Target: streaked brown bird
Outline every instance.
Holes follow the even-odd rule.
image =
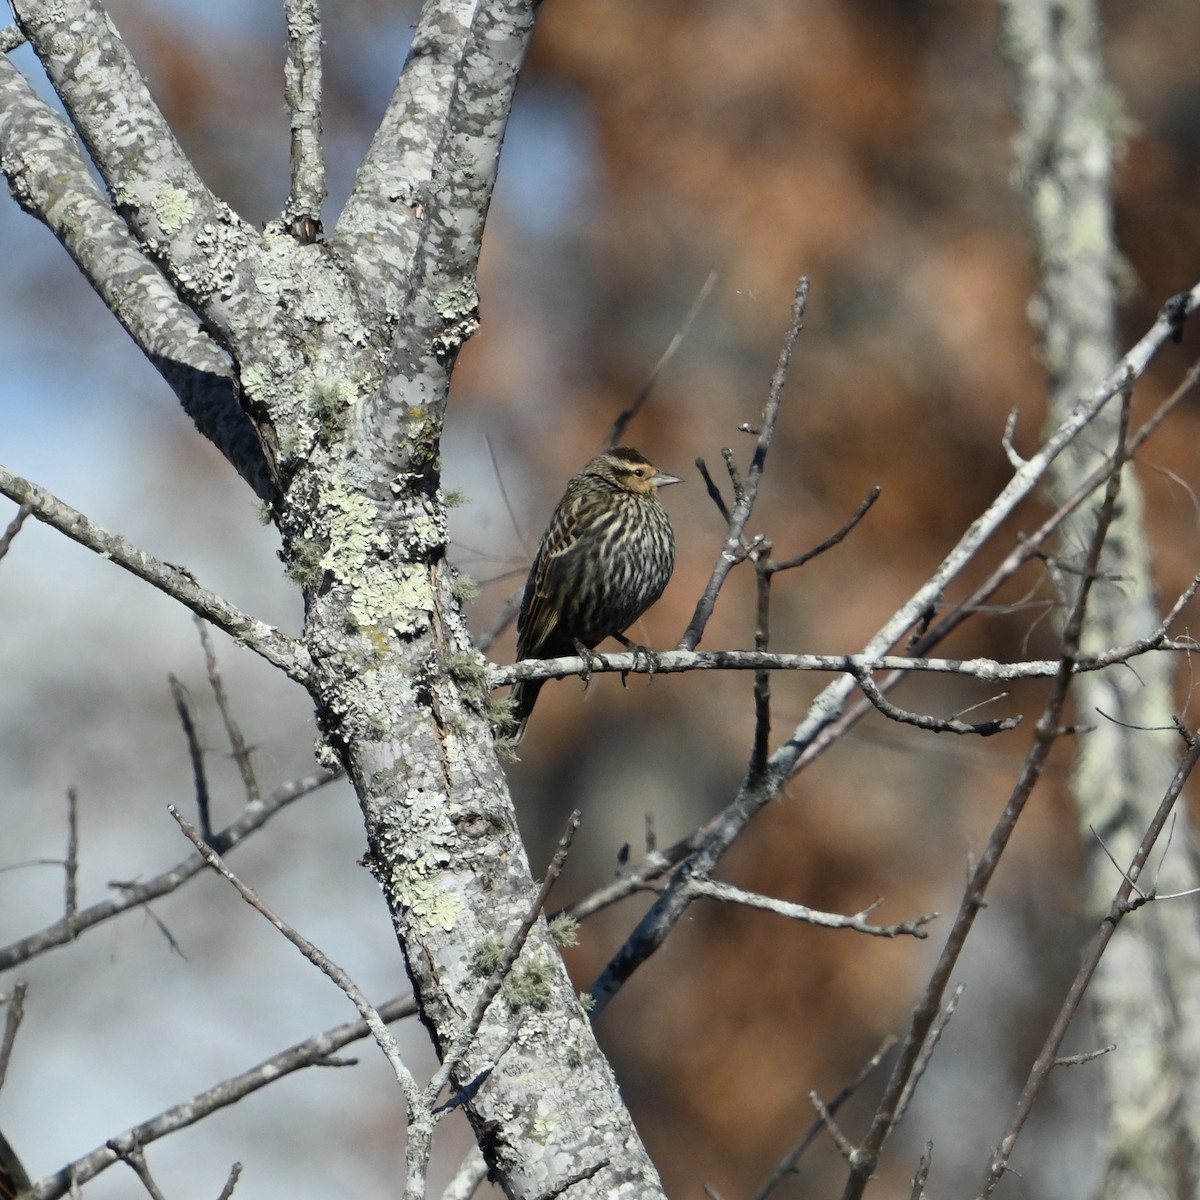
[[[30,1189],[32,1184],[20,1160],[4,1137],[0,1133],[0,1199],[5,1200],[15,1200]]]
[[[592,459],[570,482],[540,541],[524,592],[518,620],[517,660],[566,656],[592,649],[609,635],[617,638],[661,596],[674,567],[675,540],[669,518],[658,497],[659,488],[682,481],[655,468],[638,450],[618,446]],[[516,682],[512,692],[517,741],[523,736],[528,719],[544,680]]]

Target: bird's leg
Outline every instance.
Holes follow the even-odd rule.
[[[639,658],[644,656],[647,666],[648,677],[652,678],[658,666],[659,660],[658,655],[649,647],[632,641],[619,633],[611,635],[634,655],[634,665],[636,666]],[[625,687],[629,671],[623,671],[621,674],[622,683]]]
[[[593,662],[603,665],[603,660],[601,656],[578,640],[575,640],[574,645],[577,655],[584,661],[584,668],[580,676],[586,689],[590,682],[592,671]]]

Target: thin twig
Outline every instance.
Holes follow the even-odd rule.
[[[134,1146],[112,1147],[119,1158],[129,1166],[153,1200],[166,1200],[151,1174],[140,1146]]]
[[[413,1108],[419,1107],[419,1088],[401,1057],[398,1045],[378,1013],[349,974],[297,931],[285,922],[247,885],[229,870],[216,850],[205,841],[174,805],[168,805],[168,811],[207,863],[232,885],[241,897],[276,929],[311,963],[331,980],[355,1005],[391,1066],[396,1077]]]
[[[67,802],[68,830],[66,859],[64,866],[64,919],[70,923],[75,919],[78,909],[78,871],[79,849],[78,808],[78,794],[76,788],[70,787],[67,793]]]
[[[84,931],[178,889],[185,882],[204,869],[205,860],[198,854],[188,857],[168,870],[145,882],[113,884],[122,894],[96,903],[80,911],[73,920],[61,919],[42,929],[0,949],[0,971],[10,969],[54,947],[73,940]],[[288,805],[340,777],[340,773],[323,769],[279,787],[260,805],[248,808],[233,822],[214,836],[212,844],[223,853],[228,853]]]
[[[581,813],[576,809],[571,815],[541,884],[520,925],[511,938],[502,956],[478,995],[470,1016],[458,1032],[444,1055],[442,1064],[432,1078],[426,1092],[431,1103],[435,1100],[460,1065],[464,1056],[477,1036],[489,1007],[510,973],[544,907],[547,897],[565,865],[572,841],[581,821]]]
[[[810,1126],[798,1143],[782,1160],[755,1194],[752,1200],[766,1200],[773,1189],[784,1179],[795,1171],[800,1159],[824,1128],[824,1123],[818,1118]],[[857,1092],[878,1067],[884,1057],[896,1043],[896,1037],[889,1035],[854,1078],[826,1106],[828,1113],[834,1114]]]
[[[39,1182],[31,1194],[34,1200],[58,1200],[69,1193],[73,1181],[82,1185],[118,1161],[117,1147],[149,1144],[197,1122],[296,1071],[324,1064],[339,1049],[370,1034],[366,1021],[358,1019],[334,1027],[273,1055],[238,1075],[200,1093],[109,1140],[103,1145]],[[388,1024],[415,1015],[417,1006],[411,996],[395,998],[377,1007],[380,1015]]]
[[[1131,902],[1136,884],[1189,776],[1200,761],[1200,740],[1180,723],[1178,727],[1188,744],[1188,750],[1179,765],[1150,823],[1106,914],[1084,952],[1081,964],[1029,1074],[1005,1134],[991,1157],[979,1195],[980,1200],[987,1200],[1006,1171],[1016,1142],[1027,1118],[1050,1073],[1059,1061],[1058,1053],[1069,1026],[1112,936],[1123,917],[1154,897],[1142,896]]]
[[[932,1023],[919,1052],[897,1106],[895,1121],[897,1125],[902,1121],[914,1095],[916,1088],[928,1067],[941,1036],[955,1012],[965,990],[965,985],[959,984]]]
[[[914,1176],[910,1193],[910,1200],[925,1200],[925,1187],[932,1164],[933,1145],[932,1141],[927,1141]]]
[[[231,1167],[226,1182],[217,1200],[230,1200],[233,1194],[243,1169],[242,1163],[236,1161]]]
[[[485,435],[484,440],[494,476],[504,504],[509,521],[520,545],[525,558],[525,570],[527,571],[532,554],[527,544],[526,539],[516,515],[495,451],[492,439]]]
[[[1110,1043],[1102,1047],[1073,1055],[1061,1056],[1055,1058],[1053,1066],[1058,1067],[1067,1067],[1087,1064],[1116,1050],[1116,1043]]]
[[[933,732],[950,732],[958,734],[972,734],[985,737],[1015,729],[1021,722],[1022,718],[1018,716],[977,723],[969,723],[953,718],[939,718],[909,712],[887,700],[875,682],[870,671],[860,671],[853,672],[864,695],[882,714],[895,721]]]
[[[837,532],[815,547],[791,559],[770,564],[770,569],[773,573],[799,568],[842,542],[862,520],[880,497],[882,490],[878,485],[871,490],[855,512]]]
[[[720,491],[719,487],[713,479],[703,458],[696,458],[695,464],[700,473],[705,484],[708,495],[715,505],[723,519],[728,525],[733,519],[729,509]]]
[[[923,915],[914,919],[887,926],[871,924],[867,919],[879,906],[879,900],[858,913],[847,915],[826,912],[795,903],[747,891],[719,881],[708,879],[690,879],[685,886],[691,895],[768,911],[787,918],[827,928],[848,929],[884,938],[907,936],[923,939],[927,937],[924,927],[936,919],[937,913]]]
[[[197,816],[202,836],[205,842],[211,843],[213,839],[210,811],[210,797],[204,761],[204,751],[201,745],[191,698],[184,684],[172,673],[168,677],[173,699],[187,743],[194,781]]]
[[[793,353],[800,334],[809,291],[809,279],[802,276],[796,289],[790,322],[760,421],[760,431],[751,463],[745,475],[743,495],[734,505],[725,542],[718,556],[708,583],[687,629],[679,642],[679,649],[693,650],[700,641],[722,585],[735,562],[747,522],[755,504],[767,453],[773,439],[784,387],[787,381]]]
[[[655,365],[642,388],[631,404],[618,415],[604,444],[604,450],[612,449],[623,438],[625,430],[647,401],[658,378],[673,359],[715,285],[719,274],[713,269],[698,293],[682,323]]]
[[[755,712],[754,740],[748,770],[750,778],[757,778],[764,770],[768,755],[771,724],[771,677],[768,671],[760,670],[755,672],[753,689]],[[758,545],[752,557],[756,578],[756,611],[754,647],[757,652],[766,652],[770,642],[770,609],[772,573],[770,563],[771,542],[765,540]]]
[[[0,1039],[0,1089],[3,1088],[7,1072],[15,1044],[15,1040],[24,1015],[24,1004],[28,987],[24,981],[16,981],[12,990],[4,999],[7,1003],[7,1008],[3,1035]]]
[[[4,558],[28,517],[33,513],[33,506],[28,503],[21,503],[16,514],[0,537],[0,559]]]
[[[261,793],[251,758],[251,752],[232,714],[230,703],[224,685],[211,636],[205,622],[197,618],[196,622],[205,657],[208,680],[224,725],[234,761],[239,770],[248,804],[259,803]]]
[[[809,1093],[810,1101],[817,1112],[822,1127],[828,1132],[842,1156],[849,1161],[854,1151],[853,1146],[841,1131],[834,1120],[833,1115],[815,1090]]]

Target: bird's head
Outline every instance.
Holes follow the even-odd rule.
[[[622,490],[635,494],[653,496],[660,487],[682,482],[680,478],[664,473],[648,461],[642,453],[630,447],[621,446],[612,449],[596,457],[586,468],[587,473],[599,475]]]

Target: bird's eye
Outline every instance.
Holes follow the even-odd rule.
[[[639,478],[644,478],[645,472],[642,468],[634,469],[633,474]]]

